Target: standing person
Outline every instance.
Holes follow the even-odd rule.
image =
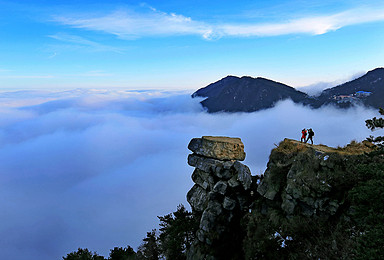
[[[304,128],[301,133],[302,133],[301,142],[304,142],[302,141],[306,142],[306,140],[307,130]]]
[[[305,141],[308,142],[308,140],[311,140],[311,144],[313,144],[313,139],[314,133],[312,129],[310,128],[308,131],[308,139]]]

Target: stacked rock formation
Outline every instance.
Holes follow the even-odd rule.
[[[204,136],[201,138],[196,138],[192,139],[188,147],[193,153],[188,156],[188,164],[196,168],[191,176],[195,184],[187,195],[187,199],[191,206],[195,217],[200,221],[198,230],[196,234],[197,238],[194,244],[190,249],[188,253],[188,259],[232,259],[231,254],[241,251],[236,247],[241,247],[241,240],[236,242],[236,234],[238,234],[240,229],[240,220],[244,213],[248,211],[250,195],[250,189],[252,181],[251,172],[247,166],[239,162],[245,160],[244,146],[240,138],[218,137]],[[214,252],[209,248],[215,248]]]

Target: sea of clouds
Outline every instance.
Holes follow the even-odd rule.
[[[204,112],[197,99],[191,99],[190,93],[161,91],[79,90],[69,91],[32,91],[0,92],[0,227],[2,238],[0,242],[0,259],[37,259],[46,260],[59,259],[79,247],[87,248],[105,256],[114,247],[131,245],[135,250],[150,229],[158,228],[158,217],[173,212],[180,203],[189,206],[184,197],[193,184],[190,178],[193,168],[187,165],[189,139],[206,135],[240,137],[244,143],[247,157],[244,163],[250,167],[253,175],[260,174],[265,170],[270,150],[285,138],[300,139],[301,129],[311,127],[315,132],[314,142],[334,146],[343,146],[352,140],[360,141],[372,134],[365,126],[364,120],[378,115],[378,111],[359,107],[343,110],[330,107],[314,110],[287,101],[281,102],[271,109],[252,113],[210,114]]]

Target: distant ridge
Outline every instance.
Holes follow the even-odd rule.
[[[202,97],[206,98],[200,103],[209,113],[222,112],[251,112],[271,108],[279,101],[289,99],[296,103],[307,105],[316,108],[326,105],[335,105],[336,107],[345,108],[358,104],[376,108],[384,107],[384,68],[377,68],[368,72],[364,75],[356,79],[334,87],[325,90],[317,97],[311,97],[304,93],[282,83],[260,77],[254,78],[247,76],[240,77],[232,76],[228,76],[194,92],[191,97]]]
[[[349,106],[354,103],[360,103],[371,107],[378,108],[384,106],[384,68],[380,67],[367,72],[366,74],[358,78],[348,82],[342,84],[335,87],[324,90],[318,98],[313,107],[318,107],[326,104],[335,103],[342,107]],[[361,91],[366,92],[368,96],[359,96],[355,94]],[[350,96],[350,102],[348,102],[348,97],[344,98],[346,100],[336,98],[341,96]]]
[[[256,78],[245,76],[240,78],[233,76],[228,76],[193,93],[192,97],[206,97],[206,99],[201,102],[204,107],[207,108],[208,112],[250,112],[273,107],[275,103],[281,100],[290,99],[295,102],[299,102],[307,98],[307,94],[299,91],[287,85],[260,77]]]

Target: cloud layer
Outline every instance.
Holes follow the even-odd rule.
[[[312,110],[286,101],[269,110],[254,113],[220,114],[211,115],[203,112],[198,102],[185,93],[77,90],[64,92],[16,92],[0,93],[0,183],[1,231],[4,239],[0,240],[0,259],[58,259],[79,247],[86,247],[106,256],[112,247],[130,245],[136,248],[147,231],[157,227],[158,221],[156,217],[174,211],[179,203],[187,204],[184,196],[193,185],[190,177],[193,169],[187,165],[186,159],[189,152],[186,147],[192,138],[204,135],[219,135],[241,137],[245,145],[247,156],[245,163],[250,167],[253,174],[261,174],[265,168],[271,148],[286,137],[299,139],[302,127],[312,127],[315,131],[315,142],[333,146],[344,145],[353,139],[360,140],[371,134],[365,127],[364,120],[376,116],[378,112],[359,108],[344,110],[336,110],[330,107],[318,110]]]
[[[295,18],[286,19],[279,22],[267,23],[260,23],[256,21],[252,21],[239,23],[210,23],[202,21],[197,21],[185,16],[173,13],[165,13],[152,8],[150,12],[140,13],[132,11],[121,10],[106,14],[94,16],[89,14],[73,15],[56,15],[53,20],[64,25],[87,30],[98,31],[115,35],[123,39],[134,39],[144,37],[182,35],[199,35],[206,39],[225,37],[264,37],[295,34],[301,34],[318,35],[337,30],[343,27],[348,26],[372,22],[380,22],[384,21],[384,8],[375,6],[377,7],[362,7],[331,14],[302,16]]]

